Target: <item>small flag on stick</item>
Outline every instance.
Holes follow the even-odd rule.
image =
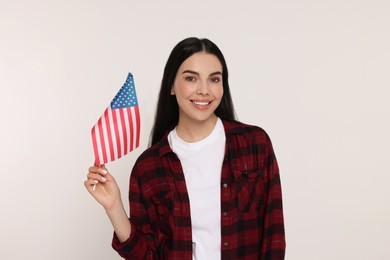
[[[140,134],[140,116],[136,92],[134,84],[133,75],[129,73],[126,81],[109,106],[92,129],[91,133],[95,158],[95,165],[100,165],[120,158],[133,150],[139,146]]]

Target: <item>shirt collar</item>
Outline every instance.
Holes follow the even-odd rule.
[[[224,127],[227,142],[229,140],[231,136],[244,133],[243,124],[238,122],[221,119]],[[156,145],[158,146],[159,152],[159,156],[162,157],[170,153],[174,153],[169,145],[168,139],[167,137],[170,131],[169,129],[164,135],[164,136]]]

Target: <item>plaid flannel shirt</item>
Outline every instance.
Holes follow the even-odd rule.
[[[278,167],[270,139],[264,130],[258,127],[223,120],[226,137],[226,146],[221,175],[221,259],[270,259],[275,260],[284,259],[285,249],[284,222],[283,218],[281,186]],[[189,199],[181,164],[177,156],[171,149],[166,135],[161,141],[145,151],[138,159],[134,166],[130,179],[129,197],[130,207],[131,236],[121,244],[115,234],[112,243],[113,248],[125,259],[175,259],[192,260],[192,237]]]

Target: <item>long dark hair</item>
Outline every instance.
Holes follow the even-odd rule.
[[[228,81],[228,69],[223,55],[219,48],[214,43],[207,39],[202,39],[191,37],[183,40],[176,45],[172,51],[169,57],[164,70],[157,106],[154,125],[152,129],[150,145],[153,145],[162,139],[166,131],[174,128],[178,124],[179,114],[179,109],[175,95],[171,95],[171,91],[178,69],[183,62],[192,55],[199,52],[205,52],[215,55],[219,60],[222,65],[222,70],[223,96],[221,102],[215,111],[215,114],[219,117],[226,120],[236,121],[235,114]]]

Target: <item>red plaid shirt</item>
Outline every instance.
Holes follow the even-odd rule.
[[[227,121],[223,121],[226,137],[226,147],[221,176],[221,259],[284,259],[285,249],[284,223],[283,216],[281,187],[278,166],[269,137],[262,128]],[[114,233],[112,246],[124,259],[175,259],[192,260],[192,237],[189,199],[181,164],[177,156],[170,147],[166,136],[161,141],[145,151],[138,159],[133,169],[130,179],[129,197],[130,205],[131,235],[127,241],[120,243]]]

